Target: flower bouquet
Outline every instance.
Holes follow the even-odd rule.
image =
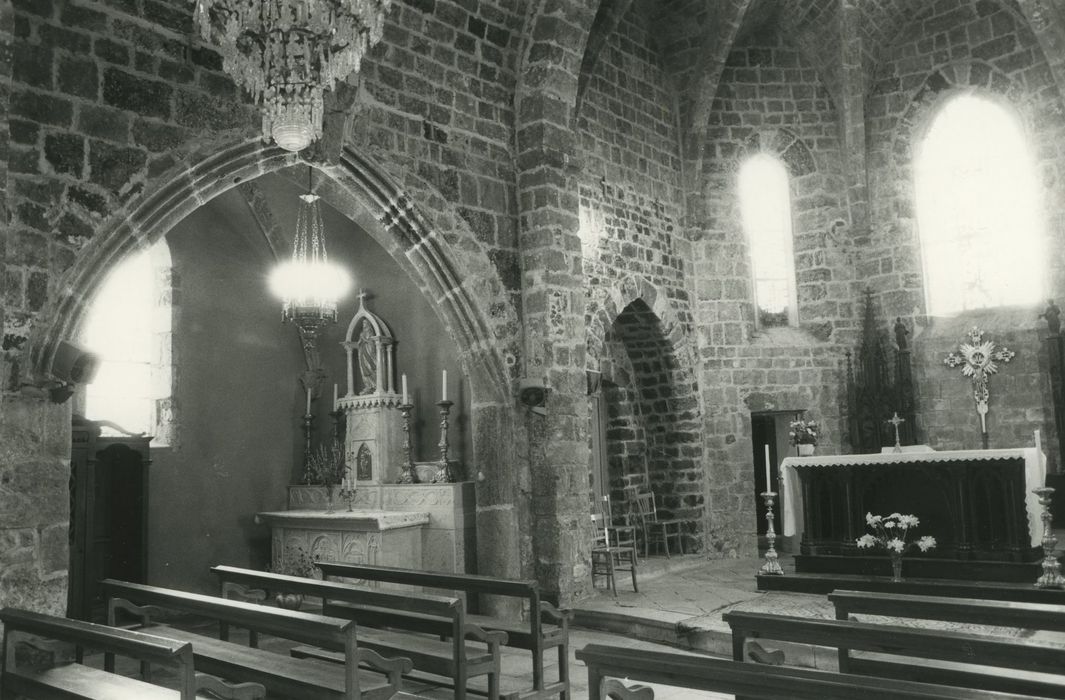
[[[789,437],[793,446],[798,446],[800,455],[806,456],[813,454],[813,448],[817,445],[819,428],[816,421],[798,420],[789,423]]]
[[[919,519],[913,515],[904,515],[896,512],[886,516],[866,514],[866,525],[874,530],[876,534],[866,534],[857,539],[856,543],[859,548],[868,549],[880,546],[886,549],[891,558],[894,583],[901,580],[901,567],[903,555],[915,547],[925,552],[937,546],[935,538],[930,536],[923,536],[915,540],[911,539],[912,532],[919,524]]]

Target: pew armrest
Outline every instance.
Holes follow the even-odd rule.
[[[242,584],[231,582],[223,582],[221,586],[221,597],[246,602],[263,603],[267,597],[266,591],[258,588],[252,588]]]
[[[464,634],[464,638],[468,638],[487,643],[491,647],[496,647],[506,644],[508,637],[507,633],[503,631],[497,630],[488,631],[476,625],[466,623],[463,628]]]
[[[113,627],[118,626],[116,612],[121,611],[129,613],[138,619],[141,626],[150,626],[152,617],[158,618],[162,613],[162,609],[154,605],[146,605],[142,606],[134,604],[128,600],[123,598],[111,598],[108,603],[108,625]]]
[[[413,667],[411,659],[404,657],[387,658],[368,648],[357,648],[357,657],[360,663],[370,668],[383,672],[387,675],[390,684],[400,687],[402,675],[411,671]]]
[[[611,678],[603,680],[600,687],[600,696],[612,700],[654,700],[654,692],[652,688],[641,685],[626,686],[622,681]]]
[[[574,616],[573,610],[567,609],[562,609],[558,608],[546,601],[540,601],[540,608],[541,615],[544,620],[562,627],[568,627]]]
[[[206,673],[196,672],[195,677],[195,685],[197,691],[203,690],[211,693],[216,697],[226,700],[263,700],[266,696],[266,689],[262,684],[249,682],[241,683],[231,683]]]

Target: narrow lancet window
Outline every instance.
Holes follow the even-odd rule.
[[[784,164],[778,159],[765,155],[755,155],[745,162],[739,173],[739,192],[743,225],[749,245],[754,278],[754,295],[760,326],[765,327],[790,325],[797,322],[795,299],[795,269],[793,253],[789,177]]]

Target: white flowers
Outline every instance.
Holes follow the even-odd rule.
[[[919,526],[920,521],[915,515],[906,515],[895,512],[887,516],[875,515],[867,513],[865,517],[867,526],[874,530],[876,534],[865,534],[856,539],[856,546],[861,549],[871,549],[878,546],[882,546],[891,553],[901,556],[915,546],[925,553],[936,546],[936,538],[929,536],[923,536],[914,542],[908,541],[909,531]]]

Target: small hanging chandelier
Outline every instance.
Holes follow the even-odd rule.
[[[312,343],[320,327],[337,321],[337,302],[349,289],[351,280],[343,268],[329,262],[325,246],[325,234],[319,204],[319,197],[313,193],[311,185],[311,169],[308,168],[308,193],[299,196],[300,202],[291,260],[278,266],[271,275],[270,284],[273,293],[283,300],[283,322],[291,321],[298,326],[306,342]]]
[[[264,140],[272,137],[279,147],[297,152],[322,135],[323,92],[359,69],[364,55],[382,36],[385,15],[393,0],[195,0],[195,20],[205,41],[217,37],[225,71],[252,95],[263,111],[262,130]]]

